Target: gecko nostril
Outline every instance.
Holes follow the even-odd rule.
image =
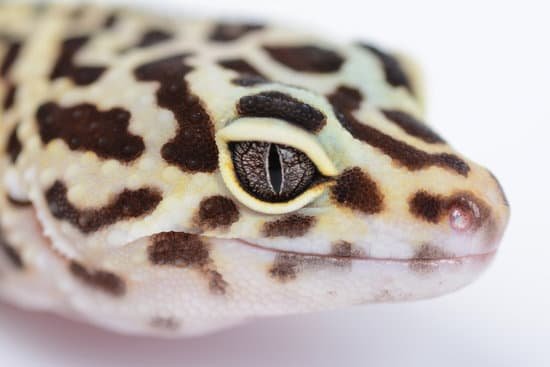
[[[467,198],[468,197],[461,196],[450,202],[448,212],[450,225],[455,231],[464,232],[477,229],[481,224],[482,219],[481,210],[478,204],[474,201]]]

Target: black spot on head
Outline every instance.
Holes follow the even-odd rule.
[[[73,276],[88,286],[107,293],[113,296],[120,297],[126,292],[126,284],[120,277],[110,272],[99,270],[94,270],[92,271],[86,268],[81,264],[75,261],[71,261],[69,265],[69,270]]]
[[[440,196],[432,195],[425,191],[420,191],[413,196],[409,203],[409,207],[412,214],[425,220],[432,223],[438,223],[443,214],[445,210],[446,204],[444,199]]]
[[[453,171],[463,176],[467,176],[470,168],[466,162],[453,154],[445,153],[437,153],[431,154],[416,148],[404,142],[395,139],[389,135],[385,134],[369,125],[358,120],[353,114],[354,110],[359,108],[362,98],[361,92],[353,88],[342,86],[328,96],[330,103],[334,106],[335,113],[342,126],[352,134],[352,136],[380,150],[385,154],[391,157],[393,160],[411,170],[417,170],[424,169],[434,166],[442,167]]]
[[[364,44],[360,44],[360,46],[368,50],[374,54],[380,61],[384,70],[386,81],[391,85],[395,87],[401,86],[406,88],[413,94],[412,86],[408,77],[402,68],[398,60],[393,56],[389,54],[384,52],[377,48],[371,45]]]
[[[214,129],[213,124],[207,112],[202,106],[198,97],[191,93],[184,77],[192,71],[192,67],[186,65],[183,60],[186,55],[177,55],[142,65],[135,70],[135,75],[138,80],[159,82],[160,86],[156,93],[158,105],[173,112],[178,124],[178,129],[175,137],[163,146],[161,152],[163,158],[168,162],[176,165],[185,172],[212,172],[218,168],[218,152],[214,137]]]
[[[142,35],[141,39],[138,42],[135,47],[140,48],[144,48],[153,46],[173,39],[174,35],[163,30],[159,29],[150,29]]]
[[[17,131],[18,125],[15,125],[8,139],[8,141],[5,150],[9,157],[12,164],[16,164],[15,163],[18,157],[22,150],[22,145],[18,138],[17,133]]]
[[[89,36],[77,36],[79,37],[70,38],[63,41],[61,47],[60,54],[54,67],[50,75],[50,79],[54,80],[62,77],[66,77],[72,80],[76,85],[83,86],[91,84],[98,80],[105,70],[105,67],[97,66],[79,66],[74,63],[74,60],[77,53],[89,40]]]
[[[25,265],[19,253],[12,245],[8,243],[3,233],[0,230],[0,249],[15,268],[19,270],[23,269]]]
[[[326,73],[333,73],[339,71],[345,60],[337,52],[312,45],[303,45],[301,46],[263,46],[264,49],[273,59],[289,68],[299,72]]]
[[[0,77],[4,79],[8,74],[11,68],[14,64],[19,54],[22,47],[22,43],[8,38],[7,41],[8,45],[7,47],[7,51],[4,56],[2,63],[0,65]],[[2,39],[5,37],[1,37]]]
[[[354,210],[358,210],[366,214],[374,214],[383,211],[383,196],[376,184],[368,175],[358,167],[354,167],[345,170],[336,180],[336,185],[332,187],[332,198],[338,203]]]
[[[265,237],[287,237],[291,238],[300,237],[306,234],[314,225],[316,221],[315,217],[296,214],[291,214],[270,222],[265,222],[262,228],[262,232]]]
[[[62,139],[71,150],[92,151],[102,158],[110,158],[125,162],[129,162],[136,159],[143,153],[145,146],[142,138],[132,134],[128,131],[130,113],[122,108],[115,108],[105,111],[99,111],[95,105],[85,103],[69,107],[62,107],[52,102],[41,105],[37,111],[36,116],[39,127],[39,132],[43,143],[47,144],[54,139]]]
[[[197,214],[197,219],[198,225],[201,229],[206,230],[215,229],[221,227],[228,227],[239,219],[239,211],[233,200],[223,196],[217,195],[206,198],[201,201],[199,210]]]
[[[45,193],[46,201],[53,216],[58,219],[67,221],[75,226],[83,233],[89,233],[116,222],[122,220],[141,217],[153,211],[162,199],[161,194],[151,188],[144,188],[136,190],[130,190],[126,189],[117,195],[106,205],[100,208],[84,209],[78,209],[67,199],[67,189],[64,183],[57,181]]]
[[[9,84],[8,87],[5,98],[4,97],[3,106],[4,112],[7,111],[14,105],[16,92],[17,88],[15,84]]]
[[[104,29],[111,29],[115,26],[118,21],[118,14],[114,13],[110,13],[105,19],[103,26]]]
[[[210,291],[215,294],[225,294],[227,285],[221,274],[215,270],[213,262],[210,258],[208,244],[202,241],[199,236],[182,232],[164,232],[152,236],[152,244],[147,249],[150,262],[155,265],[173,266],[187,268],[187,267],[196,269],[207,278]]]
[[[242,37],[251,32],[263,29],[265,27],[259,24],[245,23],[241,24],[233,23],[221,23],[216,25],[209,37],[209,40],[219,42],[229,42],[234,41]]]
[[[232,70],[240,74],[238,77],[232,80],[233,84],[245,87],[249,87],[269,82],[256,68],[243,59],[236,58],[234,59],[224,59],[219,61],[218,64],[225,69]]]
[[[394,110],[382,110],[382,112],[386,118],[393,122],[397,125],[408,134],[423,140],[427,143],[433,144],[438,143],[444,143],[445,141],[436,133],[431,129],[424,123],[418,120],[411,115],[402,111]]]
[[[308,104],[298,100],[289,95],[275,91],[268,91],[253,95],[241,97],[236,108],[241,116],[256,117],[269,117],[282,119],[310,132],[317,132],[321,130],[326,123],[326,117],[322,112]]]

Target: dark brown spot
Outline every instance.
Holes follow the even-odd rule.
[[[409,78],[403,70],[398,60],[393,56],[389,54],[384,52],[377,48],[371,45],[364,44],[360,44],[360,46],[370,51],[378,58],[381,63],[385,73],[386,81],[391,85],[395,87],[404,87],[414,94]]]
[[[148,248],[148,254],[150,262],[155,265],[165,265],[185,268],[189,267],[197,270],[207,278],[210,291],[216,294],[225,294],[227,285],[221,274],[216,270],[213,262],[209,255],[209,248],[207,243],[203,242],[200,236],[181,232],[164,232],[152,236],[152,244]]]
[[[24,268],[24,263],[19,253],[13,246],[9,244],[4,235],[0,230],[0,248],[4,254],[9,260],[16,269],[21,270]]]
[[[67,188],[62,182],[57,181],[45,192],[45,197],[49,207],[50,211],[55,218],[67,221],[75,226],[83,233],[89,233],[121,220],[140,217],[153,211],[162,199],[161,194],[151,188],[144,188],[136,190],[130,190],[126,189],[114,197],[109,204],[99,208],[83,209],[76,208],[67,198]]]
[[[113,273],[101,270],[90,270],[86,268],[81,264],[75,261],[71,261],[69,265],[69,271],[78,279],[89,287],[105,292],[113,296],[120,297],[126,292],[126,286],[124,281],[118,276]]]
[[[423,140],[427,143],[433,144],[438,143],[445,143],[445,141],[436,133],[432,130],[424,123],[418,120],[411,115],[402,111],[396,110],[382,110],[382,111],[386,118],[393,122],[397,125],[408,134]]]
[[[110,13],[105,19],[103,26],[104,29],[111,29],[115,26],[118,21],[118,15],[115,13]]]
[[[437,153],[431,154],[416,148],[404,142],[397,140],[390,136],[370,126],[359,121],[353,114],[354,110],[358,109],[363,98],[361,92],[355,89],[344,86],[340,86],[335,92],[328,96],[330,103],[333,105],[336,115],[342,126],[350,132],[352,136],[376,148],[410,170],[416,170],[425,169],[431,166],[439,166],[454,171],[460,175],[467,176],[470,169],[467,163],[455,155],[447,153]]]
[[[221,42],[227,42],[234,41],[238,39],[251,32],[263,29],[265,26],[258,24],[249,24],[223,23],[219,23],[214,29],[208,38],[212,41]]]
[[[267,78],[266,78],[254,67],[243,59],[237,58],[235,59],[227,59],[221,60],[217,63],[225,69],[232,70],[240,74],[239,77],[232,80],[233,83],[240,86],[249,87],[268,82]]]
[[[212,196],[202,200],[200,206],[197,216],[197,221],[200,228],[206,230],[214,229],[220,227],[228,227],[239,219],[239,211],[233,200],[223,196],[218,195],[216,196]]]
[[[179,329],[181,325],[181,323],[177,320],[171,317],[154,317],[150,322],[151,327],[158,329],[169,331],[175,331]]]
[[[345,258],[349,258],[361,256],[362,255],[362,251],[354,248],[354,247],[351,243],[344,241],[340,241],[333,244],[332,247],[331,255],[335,257]]]
[[[22,150],[22,145],[18,138],[17,133],[17,131],[18,125],[15,125],[8,139],[8,141],[6,147],[6,153],[9,155],[11,163],[14,164]]]
[[[416,252],[413,259],[409,264],[409,268],[415,272],[421,274],[428,274],[433,272],[438,269],[439,265],[438,260],[449,258],[453,255],[436,246],[428,244],[423,244]]]
[[[27,208],[31,206],[32,206],[32,202],[28,200],[23,200],[15,198],[9,194],[6,194],[7,200],[13,207],[22,208]]]
[[[326,123],[326,118],[322,112],[308,104],[296,99],[289,95],[274,91],[268,91],[253,95],[245,96],[240,99],[237,106],[239,114],[243,116],[254,117],[269,117],[282,119],[308,131],[317,132],[321,130]]]
[[[172,34],[160,29],[151,29],[144,33],[139,41],[136,45],[137,48],[143,48],[150,47],[170,40],[174,38],[173,34]]]
[[[191,93],[184,77],[194,69],[184,63],[185,55],[178,55],[148,63],[134,70],[137,80],[159,82],[160,86],[156,93],[158,105],[173,112],[178,124],[178,129],[175,137],[163,146],[161,152],[163,158],[168,162],[176,165],[185,172],[212,172],[218,168],[218,152],[214,137],[214,129],[213,124],[207,112],[202,106],[198,97]]]
[[[302,72],[329,73],[337,72],[344,63],[344,59],[336,52],[316,46],[310,45],[304,45],[302,46],[264,46],[264,50],[268,52],[271,57],[280,63],[296,71]]]
[[[450,196],[446,196],[431,194],[425,191],[419,191],[413,195],[409,202],[409,211],[415,216],[433,224],[440,223],[442,219],[450,214],[453,209],[458,209],[467,216],[471,224],[468,230],[477,230],[483,223],[487,222],[490,216],[490,209],[472,194],[468,193],[457,193]]]
[[[90,36],[80,36],[78,37],[70,38],[63,41],[61,47],[60,54],[56,63],[50,75],[50,79],[54,80],[58,78],[66,77],[72,80],[76,85],[83,86],[94,83],[103,73],[105,71],[105,67],[97,66],[81,66],[75,65],[74,60],[78,51],[88,42]]]
[[[3,106],[4,112],[7,111],[14,105],[16,92],[17,88],[15,84],[9,84],[8,87],[5,98],[4,97]]]
[[[10,39],[7,39],[8,42],[7,51],[4,56],[2,63],[0,65],[0,77],[5,78],[8,74],[11,68],[14,64],[22,47],[22,42],[14,41]],[[0,40],[2,40],[6,37],[0,37]]]
[[[435,195],[430,194],[425,191],[421,191],[416,193],[409,203],[409,207],[411,212],[416,216],[422,218],[427,221],[433,223],[438,223],[442,216],[445,210],[446,205],[445,201],[441,196]]]
[[[315,223],[316,221],[315,217],[296,214],[292,214],[270,222],[265,222],[262,229],[262,232],[265,237],[287,237],[291,238],[300,237],[306,234]]]
[[[342,205],[354,210],[358,210],[366,214],[374,214],[383,210],[383,196],[376,184],[368,175],[358,167],[354,167],[345,170],[336,180],[336,184],[332,188],[332,196],[335,201]]]
[[[351,266],[351,259],[344,257],[321,256],[311,255],[305,255],[294,253],[278,253],[273,264],[269,271],[270,276],[277,279],[282,282],[285,282],[296,279],[298,274],[304,271],[311,271],[320,270],[328,268],[339,269],[349,269]]]
[[[41,106],[36,113],[42,143],[46,144],[55,139],[62,139],[71,150],[92,151],[102,158],[111,158],[125,162],[129,162],[137,158],[143,153],[145,146],[142,138],[132,134],[128,131],[130,113],[122,108],[115,108],[105,111],[100,111],[92,104],[81,104],[70,107],[62,107],[54,103],[50,102]]]

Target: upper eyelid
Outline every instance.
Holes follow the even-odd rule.
[[[262,141],[286,145],[290,146],[301,151],[308,156],[317,167],[320,173],[327,177],[336,176],[339,172],[322,146],[317,136],[291,124],[283,120],[271,118],[257,117],[243,117],[235,120],[217,133],[216,138],[224,143],[238,141]]]

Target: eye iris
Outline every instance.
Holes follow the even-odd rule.
[[[272,202],[283,202],[293,199],[305,191],[321,177],[314,164],[303,152],[288,146],[263,142],[234,142],[229,144],[236,175],[243,189],[260,200]]]

